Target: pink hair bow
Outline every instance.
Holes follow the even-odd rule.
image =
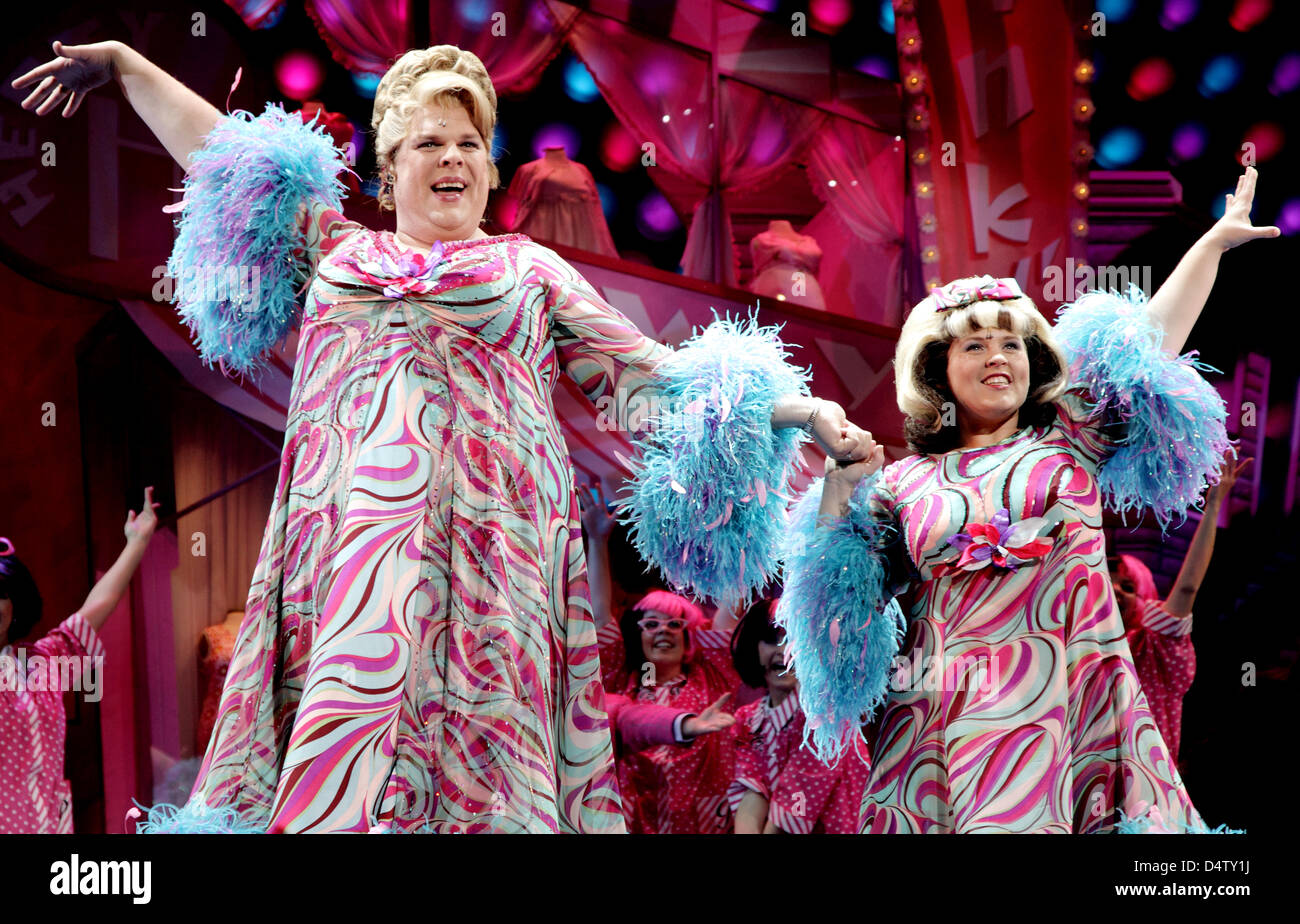
[[[932,290],[926,299],[933,304],[936,312],[963,307],[981,300],[1008,300],[1024,296],[1015,278],[995,278],[988,275],[984,275],[971,280],[960,280]]]

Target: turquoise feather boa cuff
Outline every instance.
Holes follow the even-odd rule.
[[[772,578],[779,564],[777,547],[785,526],[785,506],[791,467],[805,437],[799,428],[772,429],[771,416],[777,400],[786,394],[808,394],[808,372],[791,366],[776,327],[760,327],[753,317],[747,321],[716,320],[655,367],[663,388],[659,396],[666,411],[655,416],[638,465],[630,481],[623,522],[631,524],[631,539],[641,557],[659,568],[671,585],[712,599],[725,609],[748,600]]]
[[[869,496],[882,475],[878,472],[857,483],[845,517],[818,517],[825,479],[817,481],[797,503],[784,549],[786,576],[784,592],[777,610],[777,621],[785,630],[799,685],[799,700],[807,718],[805,736],[822,761],[830,763],[843,754],[860,724],[888,698],[891,667],[902,641],[905,619],[889,590],[888,563],[880,547],[894,538],[895,529],[872,515]]]
[[[1195,352],[1176,358],[1162,350],[1163,330],[1147,311],[1145,295],[1134,285],[1126,296],[1095,291],[1060,309],[1054,334],[1070,361],[1070,386],[1087,388],[1097,408],[1110,419],[1127,423],[1128,437],[1099,470],[1098,484],[1109,506],[1121,514],[1149,507],[1162,530],[1197,504],[1207,485],[1217,483],[1224,453],[1231,447],[1225,428],[1226,406],[1218,393],[1198,372],[1215,370],[1195,360]]]
[[[322,126],[304,124],[300,116],[271,103],[257,118],[242,110],[222,117],[193,156],[186,180],[177,237],[166,270],[177,282],[176,306],[205,362],[239,374],[253,373],[265,355],[297,325],[301,290],[307,281],[302,255],[307,245],[295,222],[299,208],[321,202],[339,211],[343,186],[336,176],[347,167]]]

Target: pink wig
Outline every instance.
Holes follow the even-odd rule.
[[[634,610],[643,612],[652,610],[685,621],[687,629],[699,629],[706,628],[704,614],[700,607],[684,597],[664,590],[654,590],[647,594],[634,606]]]
[[[1151,572],[1145,564],[1135,557],[1127,554],[1120,554],[1120,575],[1126,573],[1134,581],[1136,594],[1140,599],[1147,600],[1159,599],[1159,595]]]

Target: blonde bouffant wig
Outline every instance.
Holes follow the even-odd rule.
[[[413,115],[428,104],[463,105],[484,143],[489,156],[489,183],[492,190],[501,186],[497,165],[492,160],[492,145],[497,115],[497,94],[485,66],[475,54],[451,45],[440,45],[405,53],[389,68],[377,87],[371,122],[374,131],[377,162],[383,190],[380,197],[380,208],[390,210],[394,208],[389,179],[395,152],[407,135]]]
[[[957,407],[947,376],[948,348],[953,341],[985,329],[1007,330],[1023,338],[1030,367],[1030,382],[1026,400],[1019,413],[1019,426],[1047,426],[1055,417],[1054,402],[1067,390],[1068,364],[1053,335],[1051,327],[1030,299],[1022,294],[1015,280],[984,276],[962,278],[935,290],[912,309],[902,329],[894,358],[898,407],[906,417],[905,433],[909,448],[916,453],[939,454],[960,447],[960,428],[952,423]]]

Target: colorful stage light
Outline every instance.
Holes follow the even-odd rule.
[[[617,198],[611,189],[604,184],[597,182],[595,185],[600,199],[602,211],[607,222],[612,220],[617,211]]]
[[[1134,100],[1145,101],[1167,92],[1173,85],[1175,78],[1175,72],[1169,61],[1163,58],[1149,58],[1138,64],[1131,73],[1127,86],[1127,92]]]
[[[600,157],[603,164],[609,169],[616,172],[625,172],[639,165],[642,152],[635,138],[618,121],[611,121],[604,131],[600,145]]]
[[[1275,223],[1281,230],[1284,235],[1294,235],[1300,232],[1300,199],[1291,199],[1282,205]]]
[[[357,93],[364,98],[373,99],[381,79],[382,75],[363,72],[356,72],[352,74],[352,80]]]
[[[491,156],[494,161],[498,160],[507,153],[507,140],[508,136],[505,128],[501,122],[498,122],[495,127],[491,145]]]
[[[543,157],[545,148],[559,146],[564,148],[568,158],[576,158],[581,148],[581,139],[579,133],[571,126],[564,123],[550,123],[539,128],[534,136],[532,147],[534,156],[538,158]]]
[[[1144,139],[1140,132],[1128,126],[1121,126],[1110,130],[1100,140],[1097,147],[1096,162],[1105,169],[1117,169],[1128,166],[1140,157],[1145,147]]]
[[[1254,157],[1259,164],[1272,159],[1280,152],[1285,142],[1285,132],[1281,126],[1273,122],[1259,122],[1247,129],[1242,138],[1242,143],[1238,146],[1239,151],[1244,150],[1243,146],[1247,143],[1254,144]]]
[[[848,0],[811,0],[809,7],[810,18],[814,27],[822,31],[833,33],[837,32],[852,19],[852,6]]]
[[[882,30],[889,34],[895,34],[895,18],[893,4],[892,0],[881,0],[878,22]]]
[[[471,26],[484,26],[493,12],[493,4],[488,0],[457,0],[455,7],[457,17],[465,24]]]
[[[1240,32],[1248,31],[1266,19],[1272,11],[1272,0],[1237,0],[1233,11],[1229,17],[1229,24],[1236,30]]]
[[[1125,20],[1132,14],[1134,5],[1133,0],[1099,0],[1096,4],[1096,10],[1104,15],[1107,21],[1114,22],[1121,22]]]
[[[887,80],[897,80],[896,66],[893,61],[874,55],[868,55],[854,65],[854,69],[861,73]]]
[[[1219,95],[1233,88],[1241,78],[1242,66],[1238,58],[1228,53],[1213,58],[1207,63],[1200,80],[1198,91],[1207,98]]]
[[[641,201],[637,208],[637,226],[642,235],[652,240],[668,240],[681,226],[676,214],[668,200],[657,192],[652,192]]]
[[[1201,156],[1204,152],[1209,136],[1207,128],[1200,123],[1190,122],[1178,127],[1173,133],[1171,139],[1171,152],[1176,159],[1182,161],[1192,160]]]
[[[289,98],[300,101],[305,100],[316,95],[325,78],[325,69],[319,60],[309,52],[298,50],[287,53],[280,58],[275,67],[276,82],[281,92]]]
[[[1280,96],[1293,91],[1300,85],[1300,53],[1291,52],[1285,55],[1278,61],[1268,91],[1275,96]]]
[[[577,57],[571,57],[565,62],[563,72],[565,91],[570,98],[581,103],[592,102],[600,97],[599,89],[587,68]]]
[[[1191,21],[1197,14],[1199,10],[1198,0],[1166,0],[1159,18],[1160,25],[1168,31],[1174,31]]]

